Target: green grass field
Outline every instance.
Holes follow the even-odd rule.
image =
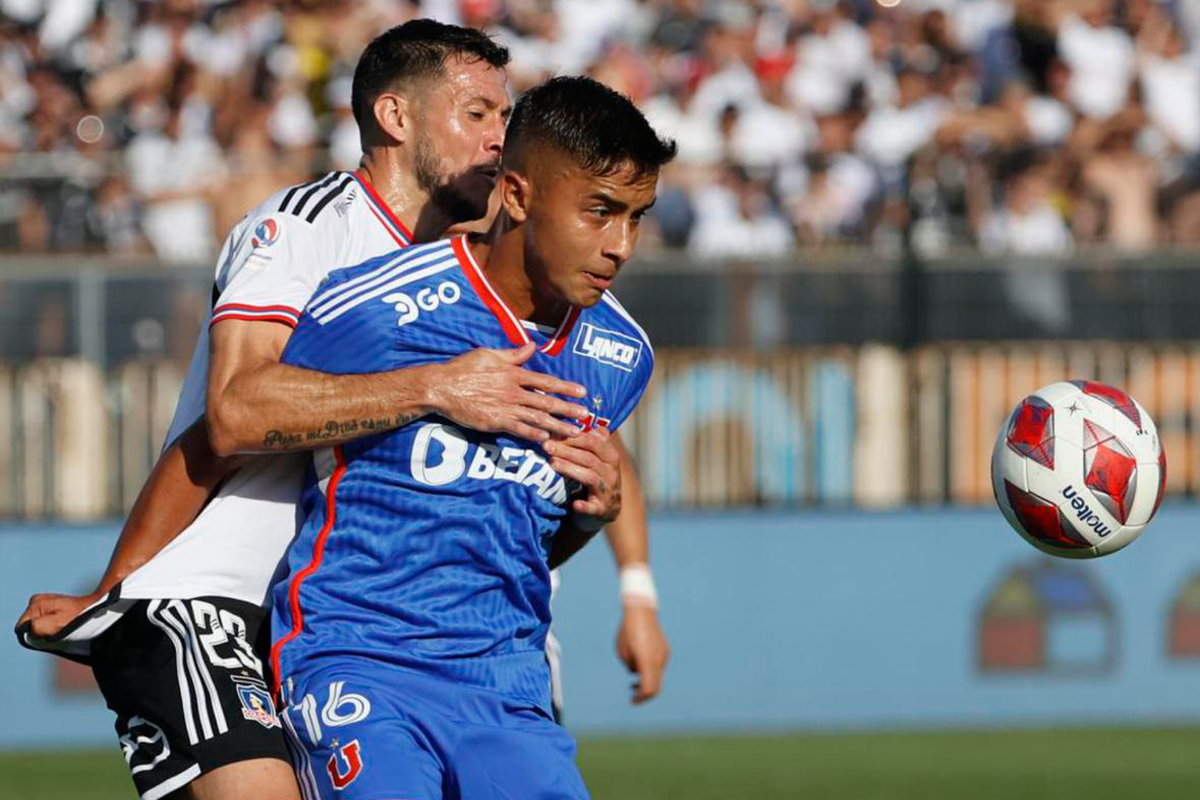
[[[580,744],[580,766],[596,800],[931,800],[1073,800],[1163,800],[1195,796],[1200,789],[1200,728],[1170,729],[1107,729],[954,733],[743,736],[655,738],[585,739]],[[128,800],[134,796],[123,764],[115,751],[0,755],[0,800]]]

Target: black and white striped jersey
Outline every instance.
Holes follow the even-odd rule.
[[[245,216],[228,235],[216,263],[212,310],[196,346],[164,449],[204,414],[208,373],[210,328],[226,320],[256,320],[294,327],[304,306],[328,272],[395,251],[411,243],[411,234],[374,190],[363,172],[335,172],[276,193]],[[119,594],[123,601],[219,596],[264,605],[274,573],[296,529],[296,504],[309,454],[283,454],[254,460],[231,477],[190,526],[156,556],[121,582]],[[125,603],[113,603],[115,596],[102,602],[59,642],[26,641],[32,646],[69,652],[86,649],[86,642],[107,628],[119,616]]]
[[[227,320],[258,320],[294,326],[307,301],[330,270],[359,263],[409,245],[411,234],[377,194],[364,174],[338,171],[276,193],[244,217],[226,239],[217,263],[211,319],[202,331],[167,440],[168,445],[204,414],[211,326]],[[145,599],[216,595],[258,603],[264,602],[274,570],[295,530],[295,504],[308,454],[259,459],[235,475],[189,528],[168,547],[124,582],[123,597]]]

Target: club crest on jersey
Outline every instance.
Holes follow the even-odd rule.
[[[617,332],[598,327],[584,322],[574,344],[574,352],[613,367],[632,372],[640,360],[642,352],[642,343],[636,339]]]
[[[594,410],[583,422],[583,427],[585,431],[591,430],[597,428],[609,428],[611,423],[611,419],[600,416],[604,403],[603,398],[598,395],[591,397],[591,404]]]
[[[415,298],[403,292],[392,293],[382,298],[383,302],[394,306],[399,316],[397,324],[402,327],[418,319],[421,311],[432,312],[442,305],[450,305],[458,302],[461,297],[461,291],[458,285],[451,281],[445,281],[435,288],[431,287],[424,287],[416,293]]]
[[[268,218],[260,222],[255,229],[252,239],[252,247],[256,249],[268,247],[274,244],[279,238],[280,230],[277,222],[274,219]]]
[[[270,696],[265,689],[252,684],[240,683],[237,687],[237,693],[242,706],[242,712],[245,719],[257,722],[269,729],[281,725]]]

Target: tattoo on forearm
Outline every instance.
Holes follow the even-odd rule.
[[[330,420],[321,428],[302,432],[287,432],[273,429],[267,432],[261,446],[267,450],[284,450],[330,440],[341,440],[383,432],[401,427],[421,417],[418,413],[406,413],[389,417],[356,419],[340,421]]]

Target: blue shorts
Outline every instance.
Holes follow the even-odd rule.
[[[286,712],[280,715],[294,753],[297,774],[304,800],[587,800],[589,795],[575,764],[576,744],[569,734],[537,708],[486,691],[355,659],[342,659],[292,682]]]

